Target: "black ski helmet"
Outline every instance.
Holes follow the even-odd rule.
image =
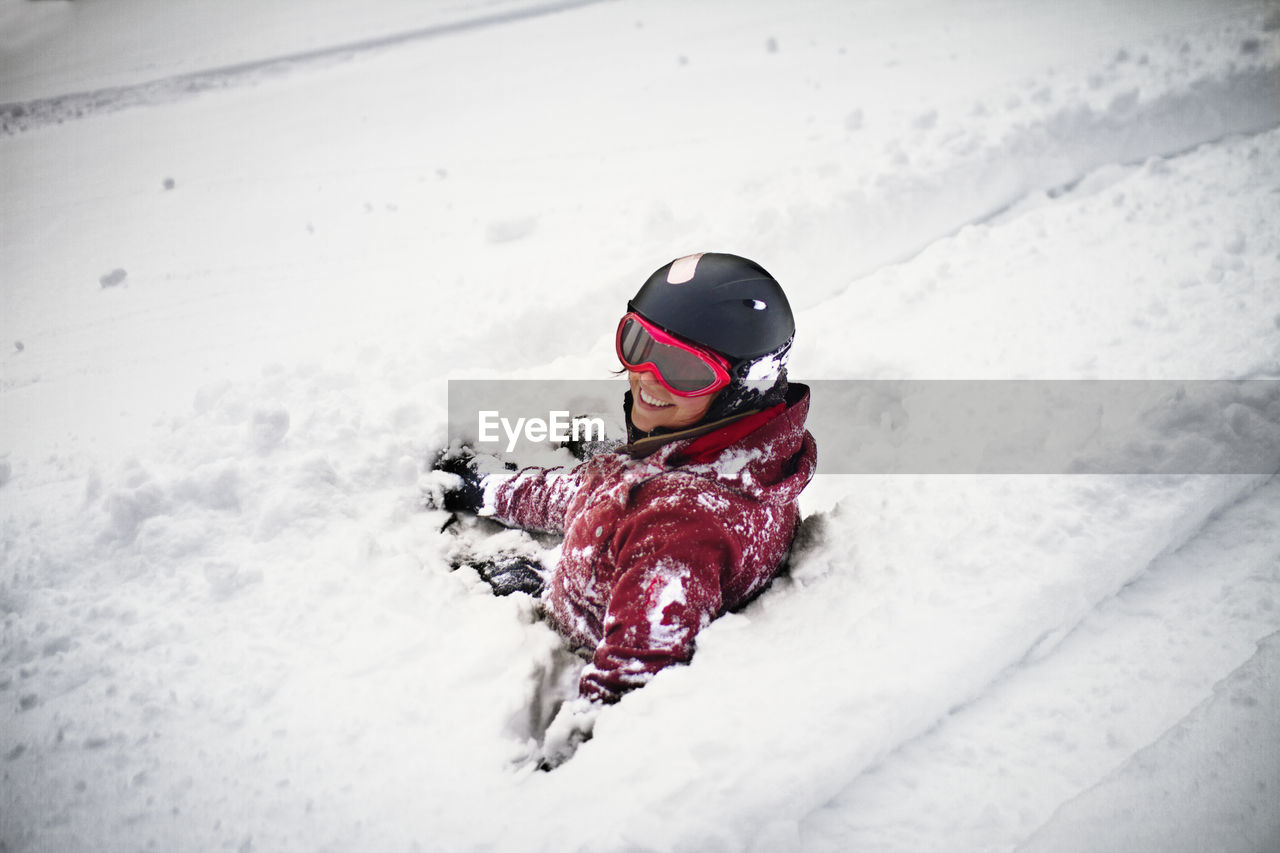
[[[786,396],[786,357],[794,338],[795,326],[792,311],[780,284],[757,263],[737,255],[722,253],[699,253],[674,260],[655,271],[628,304],[629,309],[672,334],[723,355],[730,363],[731,384],[720,392],[705,418],[709,421],[779,402]]]
[[[628,308],[673,334],[723,355],[734,365],[775,353],[790,343],[795,331],[794,319],[787,299],[779,283],[757,263],[732,254],[702,253],[677,259],[654,271],[629,304]]]

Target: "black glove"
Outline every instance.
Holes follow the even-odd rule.
[[[578,431],[576,422],[584,422],[598,419],[588,415],[577,415],[570,420],[575,425],[570,438],[560,443],[560,446],[566,448],[578,461],[586,461],[599,453],[616,451],[625,443],[619,440],[606,438],[602,431],[598,437],[590,427]]]
[[[544,570],[540,564],[531,558],[514,555],[501,555],[495,559],[483,560],[470,559],[457,563],[454,568],[469,567],[476,571],[492,588],[496,596],[506,596],[516,592],[524,592],[536,598],[540,596],[545,584]]]
[[[433,470],[455,475],[461,479],[461,483],[442,488],[438,496],[428,494],[426,498],[428,505],[453,512],[463,511],[475,513],[482,507],[484,499],[483,476],[479,473],[474,453],[469,447],[464,446],[456,448],[447,448],[440,453],[432,466]]]

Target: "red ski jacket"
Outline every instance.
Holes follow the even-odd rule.
[[[744,603],[768,583],[787,554],[799,522],[798,495],[812,478],[816,465],[816,444],[805,428],[809,400],[808,387],[792,384],[787,402],[700,436],[670,441],[641,459],[624,452],[600,454],[572,469],[526,468],[498,487],[492,498],[493,516],[506,524],[564,534],[561,556],[542,594],[548,618],[572,644],[593,654],[580,679],[580,695],[610,704],[667,666],[691,659],[697,632],[718,616]]]

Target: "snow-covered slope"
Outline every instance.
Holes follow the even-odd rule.
[[[1278,509],[1280,486],[1275,479],[1214,517],[1186,546],[1153,562],[1141,576],[1096,608],[1050,652],[1016,669],[975,700],[954,710],[926,735],[906,745],[889,760],[858,777],[830,803],[801,823],[808,850],[1011,849],[1065,801],[1109,772],[1153,757],[1147,749],[1185,718],[1221,677],[1250,658],[1272,623],[1277,591],[1277,543],[1267,532]],[[1053,831],[1063,849],[1099,849],[1124,837],[1128,849],[1167,849],[1167,840],[1179,834],[1205,842],[1217,830],[1200,824],[1204,806],[1223,796],[1246,815],[1254,809],[1261,820],[1235,822],[1245,833],[1276,817],[1264,789],[1238,787],[1248,774],[1223,773],[1219,785],[1203,779],[1198,797],[1169,796],[1163,789],[1183,790],[1195,765],[1214,766],[1217,754],[1232,755],[1234,739],[1221,723],[1199,732],[1197,741],[1144,777],[1128,772],[1122,795],[1132,813],[1123,817],[1088,793],[1072,808],[1080,822],[1093,822],[1089,844],[1061,828],[1071,825],[1057,818]],[[1237,713],[1219,720],[1228,725],[1253,725],[1259,732],[1250,745],[1264,762],[1275,753],[1274,725],[1261,695],[1258,702],[1227,700]],[[1261,652],[1255,665],[1269,672]]]
[[[306,67],[341,62],[368,51],[567,10],[601,0],[490,0],[486,2],[389,0],[355,6],[348,0],[262,3],[246,0],[186,0],[179,11],[163,0],[132,0],[126,5],[97,2],[30,2],[8,0],[0,5],[0,104],[24,103],[37,108],[10,113],[19,127],[70,119],[86,112],[113,110],[128,105],[172,100],[209,88],[254,81]]]
[[[790,575],[749,609],[710,626],[691,665],[667,671],[600,717],[596,738],[550,775],[524,768],[520,722],[557,641],[521,598],[495,599],[472,573],[449,573],[440,516],[418,509],[418,477],[445,435],[445,378],[467,376],[607,377],[617,311],[651,269],[684,252],[717,248],[758,258],[785,283],[799,317],[791,371],[802,378],[1280,379],[1279,9],[1268,3],[962,3],[596,3],[552,13],[533,3],[130,4],[7,4],[0,100],[26,104],[267,61],[271,74],[223,74],[223,89],[7,128],[0,238],[0,535],[5,543],[0,588],[0,847],[11,850],[193,849],[298,850],[1051,850],[1082,827],[1124,826],[1139,850],[1144,822],[1115,813],[1117,801],[1185,815],[1186,730],[1230,753],[1236,723],[1275,749],[1275,722],[1231,708],[1240,684],[1273,674],[1277,612],[1276,458],[1255,459],[1255,476],[821,477],[804,496],[813,520]],[[1151,414],[1152,441],[1205,451],[1280,427],[1280,399],[1265,390],[1223,413]],[[1259,840],[1274,830],[1275,807],[1261,794],[1238,810]],[[320,50],[325,61],[270,64]],[[382,40],[350,53],[326,48]]]
[[[1094,851],[1146,849],[1173,851],[1217,850],[1246,852],[1276,849],[1280,842],[1280,812],[1266,796],[1280,781],[1280,755],[1275,748],[1273,710],[1280,699],[1276,634],[1266,637],[1253,656],[1214,688],[1213,696],[1097,786],[1067,805],[1019,851],[1073,851],[1084,845]]]

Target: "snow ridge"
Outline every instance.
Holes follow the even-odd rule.
[[[296,53],[181,74],[150,81],[83,92],[77,92],[0,105],[0,136],[18,134],[43,126],[136,107],[153,106],[175,102],[207,92],[260,83],[287,75],[320,69],[352,60],[360,56],[412,43],[569,11],[612,0],[557,0],[520,8],[506,8],[498,12]]]
[[[1181,853],[1211,849],[1225,853],[1248,853],[1275,849],[1280,842],[1280,808],[1276,807],[1273,794],[1280,784],[1280,754],[1275,750],[1273,712],[1280,702],[1280,633],[1273,633],[1259,642],[1256,653],[1214,687],[1213,695],[1094,787],[1061,806],[1048,823],[1017,848],[1018,853],[1053,853],[1080,850],[1083,838],[1096,853],[1150,849]]]
[[[842,184],[839,196],[799,208],[769,244],[785,255],[839,240],[852,260],[849,272],[852,278],[909,258],[964,227],[991,221],[1028,198],[1057,196],[1100,168],[1172,156],[1235,134],[1253,134],[1280,126],[1280,100],[1275,95],[1280,72],[1280,19],[1260,16],[1237,19],[1118,51],[1107,64],[1057,82],[1041,80],[974,102],[967,116],[946,116],[930,110],[917,116],[879,151],[861,149],[861,127],[847,136],[859,167]],[[818,185],[810,197],[827,196]]]

